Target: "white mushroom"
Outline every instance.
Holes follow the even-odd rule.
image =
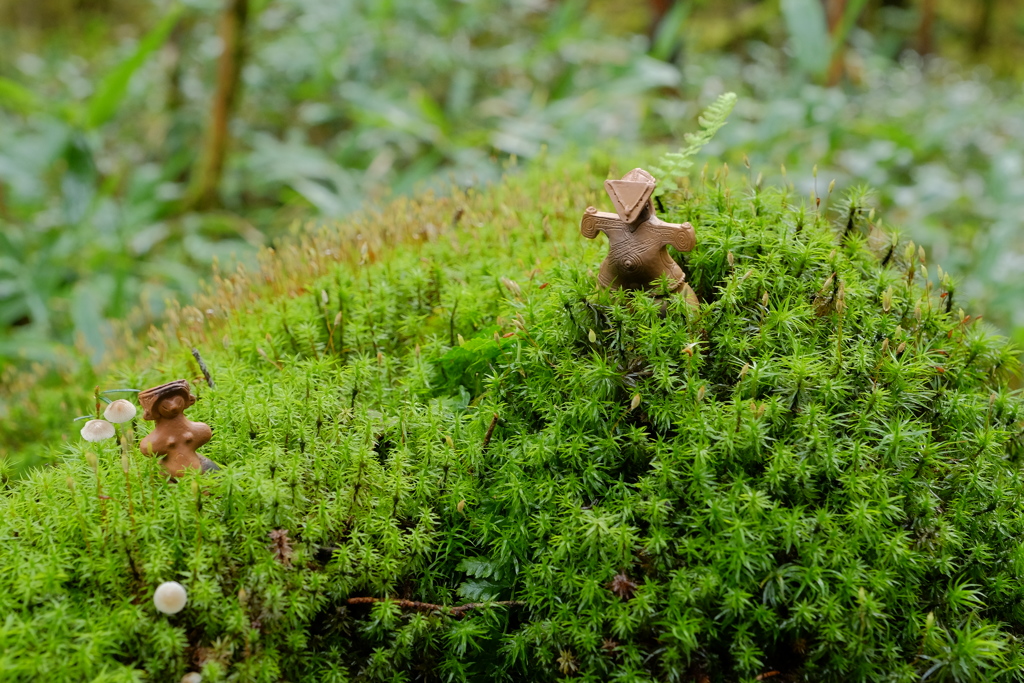
[[[118,399],[109,404],[104,412],[104,417],[112,423],[124,423],[134,418],[137,412],[136,407],[129,401],[125,399]]]
[[[153,598],[154,604],[158,611],[167,614],[175,614],[181,611],[185,606],[187,602],[187,593],[184,587],[179,583],[175,581],[160,583],[155,592]]]
[[[181,680],[181,683],[201,683],[202,677],[200,673],[196,672],[192,672],[185,674]]]
[[[115,426],[106,420],[100,419],[88,420],[80,432],[83,438],[90,442],[96,442],[115,436]]]

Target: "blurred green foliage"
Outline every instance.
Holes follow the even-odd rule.
[[[1008,330],[1024,330],[1024,314],[1016,304],[1024,288],[1013,275],[1024,248],[1017,234],[1024,182],[1019,87],[991,75],[1018,78],[1024,17],[1008,0],[921,3],[881,0],[682,1],[662,2],[455,0],[252,0],[239,105],[231,118],[229,155],[217,210],[193,211],[183,204],[193,165],[201,152],[222,42],[217,33],[221,0],[45,0],[29,4],[0,0],[0,85],[0,363],[97,361],[116,344],[119,319],[137,331],[159,319],[167,298],[188,298],[215,264],[250,263],[257,246],[281,235],[298,220],[341,217],[391,192],[490,182],[508,157],[533,157],[544,148],[567,149],[661,141],[678,147],[682,131],[694,129],[697,112],[724,91],[741,95],[734,122],[711,149],[735,166],[745,160],[771,180],[782,162],[799,188],[809,193],[815,165],[822,183],[865,181],[879,189],[878,204],[964,281],[958,295]],[[982,65],[972,70],[934,56],[925,61],[909,49],[952,55]]]
[[[806,196],[815,193],[828,205],[828,184],[834,179],[841,188],[862,182],[876,189],[875,206],[885,209],[885,223],[928,247],[930,259],[961,280],[955,304],[982,314],[1024,341],[1024,281],[1018,276],[1024,259],[1024,97],[1019,86],[991,79],[982,69],[966,70],[950,62],[908,55],[896,65],[877,57],[863,60],[858,73],[861,84],[857,89],[825,88],[786,74],[786,62],[778,52],[765,48],[754,51],[754,61],[722,58],[689,65],[685,79],[736,89],[741,94],[735,112],[709,148],[754,177],[763,174],[763,183],[790,181]]]
[[[629,38],[608,38],[580,2],[563,3],[550,12],[538,5],[487,0],[471,3],[284,0],[262,7],[249,31],[241,106],[232,122],[233,150],[222,187],[224,210],[213,213],[181,213],[177,210],[201,136],[219,42],[214,30],[218,2],[173,5],[140,41],[126,41],[85,62],[47,43],[48,54],[21,53],[0,76],[0,223],[0,359],[52,360],[62,344],[77,337],[96,361],[112,341],[109,319],[125,318],[141,302],[131,322],[138,327],[159,316],[164,298],[192,294],[196,275],[207,274],[214,259],[248,258],[263,238],[254,223],[273,236],[296,217],[342,216],[360,208],[369,195],[385,186],[402,193],[430,183],[470,185],[496,179],[503,158],[534,155],[547,146],[583,145],[610,135],[619,141],[640,140],[649,92],[678,83],[677,69],[645,55],[643,43]]]

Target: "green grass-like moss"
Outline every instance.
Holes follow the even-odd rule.
[[[97,472],[88,463],[89,444],[73,439],[62,465],[31,470],[0,497],[0,679],[11,680],[173,681],[200,667],[205,681],[510,680],[733,681],[779,672],[777,680],[987,680],[1015,678],[1024,662],[1018,635],[1024,625],[1019,471],[1020,397],[1006,387],[1016,352],[926,284],[920,255],[903,245],[869,248],[864,214],[845,209],[836,221],[798,207],[785,191],[711,185],[680,197],[667,217],[695,223],[699,247],[680,258],[702,303],[595,290],[595,272],[606,245],[578,237],[578,220],[587,203],[600,205],[601,170],[550,161],[493,188],[447,198],[400,203],[362,224],[313,230],[265,257],[261,272],[220,277],[195,306],[178,310],[110,377],[110,384],[150,385],[180,376],[199,376],[188,347],[200,349],[216,382],[189,413],[215,430],[205,453],[226,471],[167,484],[152,461],[132,450],[126,474],[115,443],[99,444]],[[155,612],[151,592],[168,579],[186,585],[190,603],[175,617]],[[447,606],[510,600],[453,613],[398,600]],[[349,603],[355,597],[393,598],[366,605]]]

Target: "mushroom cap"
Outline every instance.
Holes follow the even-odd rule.
[[[80,433],[85,440],[91,442],[96,442],[115,436],[115,429],[113,424],[103,419],[95,419],[87,421]]]
[[[154,593],[153,599],[156,609],[165,614],[175,614],[181,611],[185,606],[187,602],[187,591],[181,584],[175,581],[161,583]]]
[[[181,680],[181,683],[201,683],[202,677],[200,673],[196,672],[192,672],[185,674]]]
[[[113,423],[123,423],[128,421],[135,417],[137,411],[133,403],[125,399],[118,399],[109,404],[104,412],[104,417],[109,421]]]

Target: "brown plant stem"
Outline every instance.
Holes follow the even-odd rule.
[[[972,51],[975,55],[979,55],[989,44],[991,39],[991,30],[995,7],[995,0],[981,0],[975,26],[972,32],[971,39],[971,47]]]
[[[934,52],[934,25],[937,7],[937,0],[921,0],[921,16],[920,23],[918,27],[917,44],[917,49],[920,54],[927,55]]]
[[[825,6],[829,37],[834,40],[843,16],[847,8],[848,0],[827,0]],[[829,86],[838,85],[844,73],[845,45],[835,45],[833,54],[827,72],[826,81]]]
[[[673,0],[648,0],[650,19],[648,25],[647,32],[648,38],[652,39],[657,35],[659,27],[673,5]]]
[[[196,347],[191,347],[191,352],[199,367],[204,377],[206,382],[211,389],[215,388],[215,386],[210,372],[200,353]]]
[[[481,448],[481,451],[486,451],[489,445],[495,428],[499,420],[499,415],[494,412],[492,419],[486,432],[483,441]]]
[[[9,221],[11,220],[11,214],[8,205],[6,195],[7,191],[3,182],[0,182],[0,218]]]
[[[184,200],[183,210],[217,208],[220,204],[219,187],[229,143],[229,122],[237,104],[241,81],[240,77],[245,57],[245,32],[249,16],[248,0],[225,0],[220,30],[223,46],[218,65],[217,87],[213,97],[204,148],[192,175],[191,184]]]

